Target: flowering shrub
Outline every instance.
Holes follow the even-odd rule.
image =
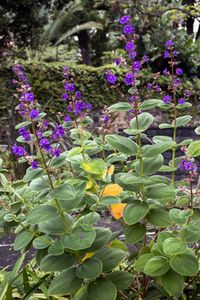
[[[147,89],[156,89],[163,99],[140,99],[137,87],[140,83],[140,68],[149,61],[146,56],[140,61],[134,60],[137,56],[134,40],[139,37],[135,33],[129,16],[125,16],[120,19],[124,27],[121,39],[125,42],[130,61],[126,62],[120,57],[116,59],[116,65],[131,65],[125,77],[125,83],[128,87],[128,98],[120,92],[120,86],[115,75],[110,69],[106,72],[105,77],[112,89],[116,89],[125,101],[106,107],[102,119],[101,136],[93,139],[85,126],[93,121],[86,115],[92,105],[83,101],[81,93],[77,91],[68,67],[63,68],[64,83],[62,99],[67,102],[67,114],[61,114],[64,122],[52,131],[44,118],[46,113],[40,113],[39,104],[35,100],[21,66],[15,64],[14,71],[18,78],[14,80],[14,84],[18,85],[17,89],[19,102],[16,108],[25,120],[16,126],[20,135],[17,142],[27,143],[36,150],[33,156],[17,143],[13,146],[13,151],[19,158],[19,162],[27,162],[29,166],[22,181],[9,182],[4,174],[5,170],[0,171],[1,191],[7,200],[1,200],[2,209],[0,215],[0,223],[5,235],[10,227],[18,235],[14,243],[14,250],[25,252],[33,245],[36,250],[36,263],[45,275],[40,281],[48,290],[48,296],[68,295],[72,300],[85,299],[152,299],[164,297],[170,299],[192,293],[192,289],[198,279],[200,227],[199,181],[195,189],[193,183],[198,174],[193,157],[200,155],[200,141],[184,140],[180,143],[176,143],[176,129],[186,124],[192,119],[189,115],[178,117],[178,111],[191,105],[187,100],[190,95],[190,91],[185,91],[184,98],[177,99],[177,90],[181,84],[182,71],[175,60],[178,55],[172,41],[166,41],[164,57],[169,61],[169,69],[164,70],[164,74],[172,79],[168,89],[169,95],[165,94],[156,82],[160,74],[155,74],[154,81],[148,84]],[[174,122],[160,124],[160,128],[173,128],[173,138],[166,136],[154,136],[151,144],[142,147],[141,139],[146,137],[145,132],[153,122],[153,116],[147,111],[156,106],[174,111]],[[111,111],[131,111],[130,127],[123,131],[128,137],[108,133],[112,123],[109,118]],[[101,217],[100,211],[109,210],[114,220],[122,226],[125,241],[121,231],[112,232],[109,228],[99,227],[98,222]],[[75,146],[71,150],[62,152],[60,145],[67,129],[69,130]],[[189,177],[180,182],[175,182],[175,172],[178,168],[187,170]],[[46,198],[46,204],[32,208],[28,201],[33,195],[37,199]],[[164,165],[163,152],[172,149],[172,158],[169,165]],[[31,207],[27,214],[20,209],[24,202]],[[183,157],[176,157],[176,151],[179,146],[183,149]],[[101,152],[103,158],[92,158],[93,155]],[[156,174],[159,172],[168,172],[168,177]],[[71,211],[79,213],[77,217],[72,217]],[[127,250],[127,245],[135,246]],[[52,273],[54,280],[49,281]],[[198,287],[193,296],[198,294]],[[25,129],[31,125],[31,130]],[[10,284],[14,284],[11,277]]]

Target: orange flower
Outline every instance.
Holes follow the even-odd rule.
[[[104,198],[106,196],[116,196],[121,193],[123,189],[117,184],[111,184],[107,186],[106,187],[103,193]]]
[[[117,204],[111,205],[111,209],[110,211],[114,218],[116,219],[120,219],[122,217],[124,208],[126,205],[126,203],[121,203]]]

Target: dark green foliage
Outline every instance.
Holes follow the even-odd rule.
[[[67,101],[62,101],[62,94],[65,92],[62,73],[64,65],[60,63],[48,63],[31,61],[31,62],[20,61],[29,83],[32,87],[32,91],[37,101],[41,104],[41,108],[45,107],[45,111],[52,117],[59,111],[67,114]],[[77,90],[81,92],[83,98],[86,103],[90,102],[94,109],[101,109],[106,105],[110,105],[120,101],[120,94],[114,89],[110,89],[107,81],[105,78],[105,74],[109,69],[117,76],[121,92],[125,94],[127,93],[127,87],[123,84],[125,75],[129,71],[126,69],[118,68],[111,65],[107,65],[96,68],[84,65],[75,65],[70,67],[70,76],[74,78]],[[0,117],[5,117],[8,113],[8,109],[11,109],[14,89],[12,82],[13,76],[12,65],[8,63],[0,64],[0,90],[1,88],[0,101],[1,105],[0,110]],[[190,98],[194,105],[197,103],[198,93],[197,86],[195,90],[195,81],[193,82],[189,81],[189,79],[183,77],[181,90],[177,91],[177,95],[181,97],[185,90],[190,90],[191,94]],[[147,91],[147,83],[152,83],[153,81],[154,74],[150,73],[148,68],[141,70],[141,80],[138,88],[141,99],[144,99]],[[167,92],[169,80],[166,76],[161,75],[158,81],[159,85]],[[148,90],[150,98],[158,98],[162,99],[163,95],[159,96],[154,90]],[[15,105],[17,105],[17,100],[15,100]],[[1,120],[1,122],[5,122],[5,120]],[[48,104],[46,103],[51,99]]]

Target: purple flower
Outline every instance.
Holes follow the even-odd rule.
[[[38,167],[37,163],[38,165],[37,161],[33,161],[32,164],[31,164],[33,169],[37,169]]]
[[[32,119],[36,119],[39,115],[39,114],[38,110],[36,110],[32,109],[29,115]]]
[[[75,108],[75,115],[81,114],[82,109],[83,110],[86,110],[86,108],[87,110],[86,105],[84,101],[76,101],[75,106],[76,110]]]
[[[24,147],[18,147],[17,152],[18,155],[22,156],[25,152],[26,151],[22,148]]]
[[[178,100],[179,104],[184,104],[185,103],[185,99],[184,98],[180,98],[179,102]]]
[[[176,74],[179,75],[181,75],[183,73],[182,69],[178,68],[176,70]]]
[[[18,66],[16,67],[20,70],[22,70],[22,66]]]
[[[15,79],[12,80],[13,86],[16,82]]]
[[[130,99],[130,103],[133,103],[134,99],[134,95],[132,95]]]
[[[13,152],[16,156],[18,153],[18,148],[16,144],[16,142],[13,147],[12,146]]]
[[[130,58],[135,58],[137,55],[136,51],[131,51],[128,53]]]
[[[167,72],[167,69],[166,67],[164,71],[163,69],[163,71],[164,76]]]
[[[167,50],[164,54],[164,58],[167,58],[169,56],[169,52]]]
[[[46,144],[46,146],[45,144],[43,148],[45,149],[43,150],[50,151],[54,148],[49,144]]]
[[[109,121],[109,117],[107,116],[103,116],[102,118],[104,123],[107,123]]]
[[[190,91],[187,91],[186,89],[185,94],[188,96],[190,96]]]
[[[114,74],[110,73],[110,69],[106,74],[105,78],[112,84],[114,84],[117,79],[117,78]]]
[[[42,120],[43,123],[46,128],[47,130],[48,128],[48,124],[46,120]]]
[[[39,145],[42,146],[49,144],[49,143],[48,139],[44,138],[40,140]]]
[[[63,68],[63,72],[67,71],[68,67],[67,66]]]
[[[174,43],[170,40],[168,41],[166,41],[165,47],[168,48],[168,46],[172,46],[173,44]]]
[[[66,122],[70,122],[70,116],[68,115],[67,114],[64,120]]]
[[[167,95],[163,98],[163,102],[166,103],[169,101],[171,101],[171,96]]]
[[[68,94],[64,93],[63,92],[62,99],[65,100],[68,98]]]
[[[87,107],[90,111],[92,109],[92,105],[89,103],[88,102]]]
[[[177,57],[178,57],[178,53],[175,49],[174,51],[174,55]]]
[[[143,66],[141,65],[140,61],[135,61],[133,64],[134,69],[135,73],[139,72],[141,67]]]
[[[186,163],[186,160],[184,160],[178,165],[180,166],[180,170],[182,170]]]
[[[151,84],[149,82],[147,85],[147,89],[150,89],[151,88]]]
[[[147,64],[148,64],[149,59],[148,59],[146,55],[142,58],[144,58]]]
[[[55,131],[54,129],[53,138],[54,140],[58,138],[60,137],[58,136],[64,136],[64,127],[63,129],[62,125],[57,125]]]
[[[174,80],[174,85],[177,87],[181,85],[181,80],[177,78],[177,79]]]
[[[119,56],[118,58],[116,58],[115,62],[117,66],[119,66],[121,59]]]
[[[126,50],[129,51],[133,50],[134,48],[134,44],[132,42],[128,42],[126,45]]]
[[[192,162],[187,162],[185,165],[185,169],[187,170],[191,170],[190,169],[192,166],[193,165]]]
[[[67,108],[67,110],[68,112],[72,110],[71,106],[69,105]]]
[[[54,152],[54,155],[57,157],[59,157],[61,153],[61,150],[60,149],[56,149]]]
[[[31,137],[31,135],[27,133],[24,137],[25,141],[30,141]]]
[[[39,129],[37,133],[38,137],[41,139],[43,135],[43,133],[41,129]]]
[[[76,92],[76,96],[79,100],[81,98],[81,94],[78,90],[78,92]]]
[[[131,23],[131,19],[130,16],[123,16],[120,21],[121,24],[130,23]]]
[[[21,127],[19,130],[19,134],[23,137],[25,137],[27,133],[26,129],[24,128],[26,127]]]
[[[69,89],[72,93],[75,89],[75,85],[74,84],[71,84],[69,85]]]
[[[123,30],[124,33],[127,34],[133,33],[134,35],[134,29],[132,25],[126,25]]]
[[[134,75],[131,73],[127,73],[125,79],[125,83],[128,85],[132,84],[132,83],[134,79]]]
[[[156,92],[158,93],[160,90],[160,88],[157,82],[156,85]]]

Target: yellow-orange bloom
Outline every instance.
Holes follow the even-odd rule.
[[[116,219],[120,219],[122,217],[124,208],[126,205],[126,203],[119,203],[117,204],[111,205],[111,209],[110,211],[114,218]]]
[[[111,184],[107,186],[106,187],[103,193],[104,198],[106,196],[116,196],[121,193],[123,189],[117,184]]]

